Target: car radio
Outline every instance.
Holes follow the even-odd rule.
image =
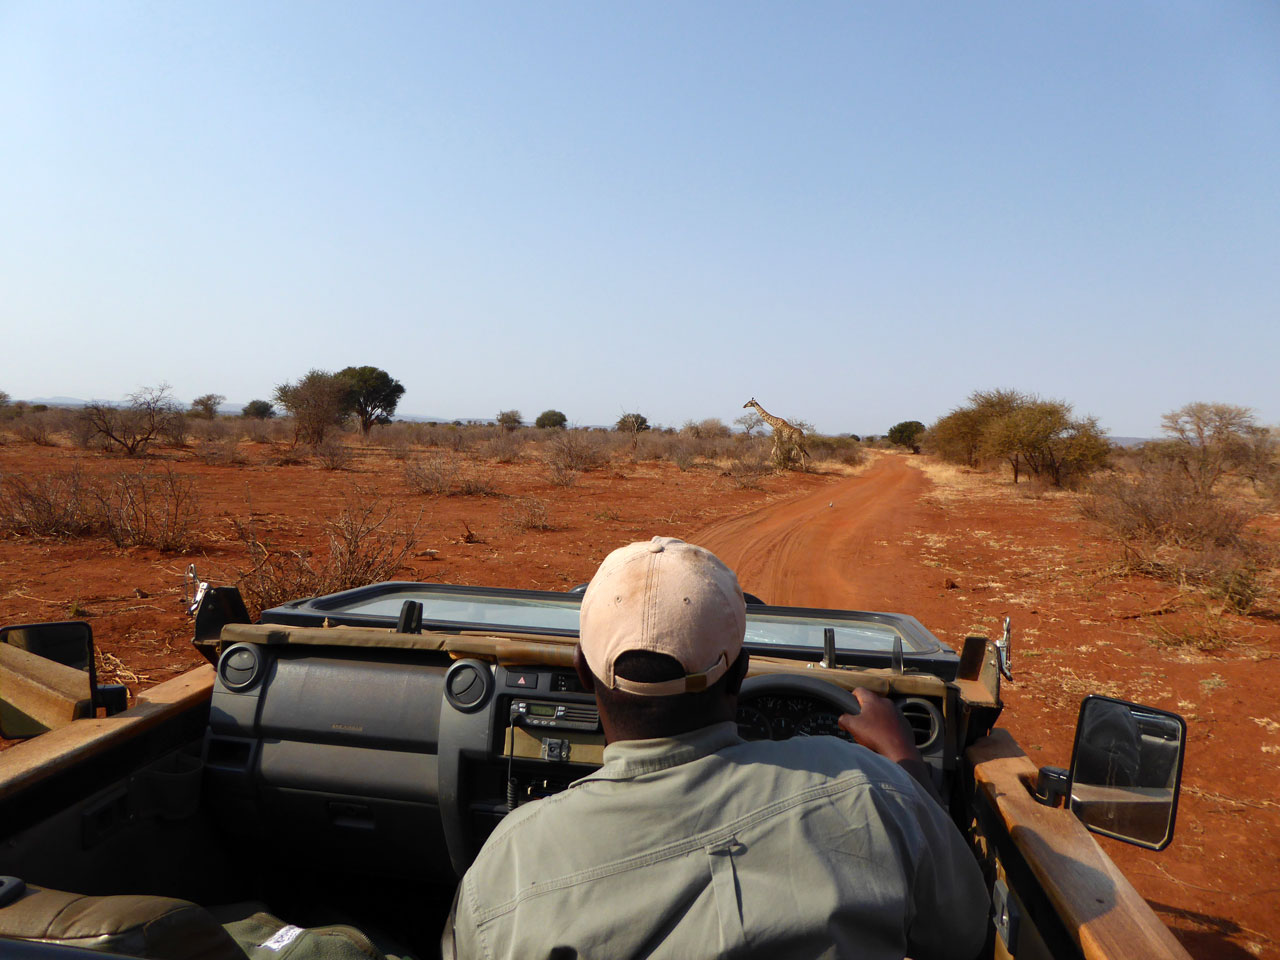
[[[560,703],[549,701],[525,700],[514,700],[511,705],[510,714],[512,721],[527,727],[541,727],[592,732],[599,730],[599,715],[595,704],[575,703]]]

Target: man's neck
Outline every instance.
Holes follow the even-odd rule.
[[[663,720],[644,723],[628,723],[625,718],[613,718],[602,710],[601,719],[607,744],[627,740],[642,740],[674,737],[718,723],[734,720],[736,710],[731,708],[695,716],[670,717]]]

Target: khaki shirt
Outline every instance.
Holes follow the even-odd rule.
[[[452,923],[458,957],[533,958],[551,955],[584,958],[659,957],[747,957],[970,958],[983,943],[990,904],[977,863],[946,813],[899,767],[870,751],[832,737],[805,737],[784,741],[743,742],[731,721],[674,738],[611,743],[604,752],[604,766],[560,794],[521,806],[502,821],[462,880]]]

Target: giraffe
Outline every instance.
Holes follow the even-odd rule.
[[[763,409],[753,397],[742,408],[754,408],[758,415],[773,428],[773,451],[772,456],[775,463],[789,462],[793,457],[799,457],[801,469],[805,470],[805,463],[808,453],[804,446],[804,431],[782,418],[774,416]],[[785,451],[785,462],[782,455]]]

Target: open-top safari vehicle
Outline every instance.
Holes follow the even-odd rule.
[[[492,829],[513,806],[561,789],[601,761],[603,737],[592,697],[581,690],[572,666],[580,597],[572,593],[386,583],[281,605],[251,624],[235,589],[201,585],[192,605],[196,644],[211,664],[144,691],[120,713],[82,667],[94,663],[86,624],[26,625],[0,634],[0,681],[6,684],[5,726],[49,731],[0,755],[0,956],[22,958],[78,957],[85,948],[131,956],[224,958],[303,956],[309,945],[432,955],[458,879]],[[1085,829],[1161,849],[1172,837],[1186,726],[1175,715],[1099,697],[1084,701],[1070,768],[1037,770],[1007,733],[999,729],[1001,673],[1009,670],[1010,641],[969,637],[956,654],[909,615],[751,605],[746,636],[753,666],[740,698],[739,725],[746,738],[842,735],[835,722],[858,685],[892,697],[908,718],[938,787],[983,867],[993,896],[988,957],[1185,958],[1185,952]]]

